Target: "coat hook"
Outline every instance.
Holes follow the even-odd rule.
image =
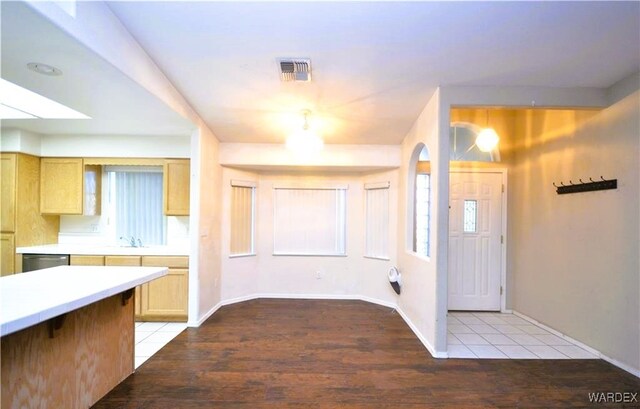
[[[571,181],[573,180],[571,180],[569,181],[572,186],[575,184]]]
[[[563,187],[565,186],[563,182],[560,182]]]
[[[558,188],[558,187],[554,181],[553,183],[552,183],[554,187]]]
[[[596,182],[590,177],[589,180],[592,182]]]
[[[602,176],[601,177],[602,181],[606,181]]]
[[[581,178],[579,179],[580,183],[584,184],[586,182],[583,182]]]

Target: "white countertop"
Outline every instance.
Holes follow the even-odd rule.
[[[189,256],[189,247],[165,246],[131,247],[117,246],[118,245],[107,246],[79,244],[51,244],[45,245],[25,247],[18,247],[15,253],[22,254],[45,254],[68,255],[122,255],[143,256],[147,255],[152,256]]]
[[[60,266],[30,272],[0,277],[0,337],[40,323],[57,316],[80,308],[168,274],[168,269],[164,267],[118,267],[86,266]]]

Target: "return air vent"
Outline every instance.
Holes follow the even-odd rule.
[[[311,63],[309,59],[280,59],[279,61],[281,81],[285,82],[298,81],[307,82],[311,81]]]

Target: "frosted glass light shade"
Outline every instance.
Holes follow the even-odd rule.
[[[286,145],[288,149],[295,153],[302,154],[308,154],[322,150],[324,144],[322,139],[317,135],[307,130],[301,130],[292,134],[287,138]]]
[[[497,134],[494,129],[490,128],[485,128],[478,134],[475,143],[480,151],[485,152],[490,152],[495,149],[499,141],[499,138]]]

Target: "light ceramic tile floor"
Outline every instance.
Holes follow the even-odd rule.
[[[148,322],[136,322],[135,327],[135,368],[137,368],[179,334],[188,326],[184,323]]]
[[[564,339],[553,334],[523,319],[512,314],[483,312],[449,312],[447,316],[448,334],[448,354],[450,358],[517,359],[596,359],[596,356]]]

